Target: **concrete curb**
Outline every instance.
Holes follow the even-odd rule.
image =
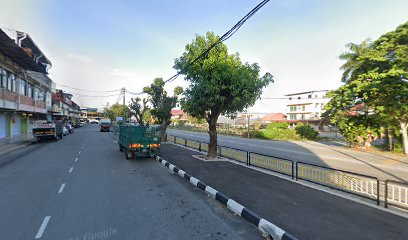
[[[171,171],[177,174],[191,183],[191,184],[205,192],[216,200],[224,205],[230,210],[244,219],[253,224],[262,232],[264,236],[270,237],[274,240],[297,240],[297,239],[282,229],[262,218],[253,212],[232,199],[222,193],[207,185],[198,179],[190,175],[184,171],[180,169],[174,165],[163,159],[159,156],[155,155],[155,159],[165,166]]]

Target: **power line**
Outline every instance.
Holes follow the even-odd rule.
[[[118,104],[122,96],[123,92],[121,91],[116,101],[116,104]]]
[[[303,98],[297,99],[299,98],[282,97],[261,97],[260,100],[264,100],[262,99],[269,100],[304,100],[311,99],[309,100],[318,99],[330,99],[328,98],[320,98],[322,97],[316,98]]]
[[[126,90],[126,93],[133,95],[142,95],[146,93],[144,92],[140,92],[136,93],[131,91]]]
[[[183,69],[165,81],[165,83],[173,81],[178,77],[181,73],[203,57],[213,48],[220,43],[225,41],[235,34],[241,26],[270,0],[264,0],[255,7],[246,15],[239,21],[227,32],[222,36],[214,43],[207,49],[191,62],[186,65]]]
[[[118,94],[104,95],[90,95],[78,93],[72,92],[66,92],[66,93],[81,97],[107,97],[118,96]]]
[[[75,90],[89,92],[98,92],[103,93],[114,92],[121,91],[121,89],[113,90],[100,91],[96,90],[89,90],[78,88],[72,87],[65,85],[56,83],[56,85],[68,88]]]

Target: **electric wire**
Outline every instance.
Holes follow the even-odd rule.
[[[105,93],[114,92],[121,91],[121,89],[112,90],[100,91],[102,90],[97,91],[99,90],[89,90],[78,88],[72,87],[65,85],[57,83],[56,84],[56,85],[64,87],[75,90],[89,92],[96,92]]]
[[[246,21],[250,18],[260,9],[267,3],[271,0],[264,0],[256,6],[248,13],[242,18],[228,31],[223,35],[214,43],[196,58],[185,66],[181,71],[179,71],[174,75],[165,81],[165,83],[173,81],[183,72],[191,66],[196,62],[201,59],[205,56],[216,46],[220,43],[225,41],[235,34]],[[118,96],[116,103],[118,103],[123,94],[127,93],[133,95],[141,95],[145,92],[134,92],[126,90],[122,93],[122,89],[110,90],[103,91],[91,90],[84,89],[72,87],[66,85],[60,84],[56,84],[56,85],[68,88],[79,91],[101,93],[108,93],[121,91],[119,95],[117,94],[95,96],[97,95],[88,95],[77,93],[71,93],[83,97],[105,97]]]
[[[101,95],[90,95],[84,94],[73,92],[67,91],[66,93],[74,95],[80,97],[104,97],[102,98],[107,97],[119,96],[118,95],[118,94]]]
[[[246,15],[239,21],[227,32],[223,35],[214,43],[207,49],[203,52],[196,58],[185,66],[181,71],[179,71],[174,75],[165,81],[165,83],[173,81],[184,71],[196,62],[202,58],[210,52],[210,50],[220,43],[225,41],[235,34],[242,25],[251,17],[261,8],[267,3],[271,0],[264,0],[255,7]]]

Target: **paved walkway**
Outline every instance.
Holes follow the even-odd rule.
[[[190,157],[199,153],[171,144],[163,144],[158,155],[173,164],[233,199],[301,240],[312,239],[329,239],[333,240],[358,239],[382,240],[387,239],[408,239],[408,219],[348,200],[283,179],[248,168],[229,162],[206,162]]]
[[[0,144],[0,155],[6,154],[13,151],[23,148],[33,143],[33,141],[24,141],[15,143],[11,143],[3,144],[5,143]]]

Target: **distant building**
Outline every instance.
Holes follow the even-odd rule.
[[[68,120],[73,122],[77,122],[80,118],[81,109],[79,105],[75,103],[72,99],[72,94],[64,92],[61,90],[56,90],[56,92],[52,94],[53,113],[54,119],[63,120]]]
[[[104,117],[102,112],[98,110],[98,108],[85,107],[80,109],[80,114],[79,112],[81,119],[87,120],[85,119],[92,120],[99,120]]]
[[[172,114],[171,119],[174,120],[178,120],[180,122],[187,122],[188,120],[188,114],[182,110],[178,109],[172,109],[171,112],[171,116]]]
[[[288,97],[287,111],[286,113],[288,122],[294,124],[298,122],[304,122],[316,127],[320,126],[321,118],[322,113],[324,112],[323,107],[328,103],[330,99],[325,96],[329,90],[319,90],[317,91],[312,91],[296,93],[288,94],[284,95]]]
[[[185,113],[183,110],[177,109],[172,109],[171,112],[171,119],[181,119]]]
[[[261,118],[262,122],[266,124],[268,124],[272,122],[280,122],[285,121],[287,120],[287,116],[285,114],[281,113],[270,113]]]

